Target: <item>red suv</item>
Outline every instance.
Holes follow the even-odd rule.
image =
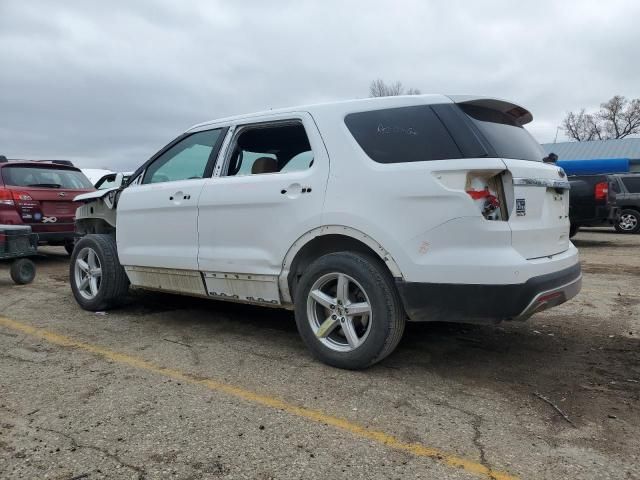
[[[31,226],[33,232],[38,234],[40,244],[63,245],[69,254],[73,250],[75,213],[79,204],[73,201],[76,195],[96,190],[91,183],[78,168],[65,161],[10,161],[0,155],[0,224]]]

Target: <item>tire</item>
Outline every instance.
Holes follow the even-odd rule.
[[[614,226],[617,232],[622,233],[638,233],[640,230],[640,212],[636,210],[632,209],[622,209],[619,220]]]
[[[119,264],[115,239],[112,235],[102,234],[90,234],[79,240],[76,244],[71,257],[70,266],[70,282],[73,294],[79,305],[85,310],[94,311],[106,310],[119,305],[128,293],[129,282],[123,267]]]
[[[377,259],[357,253],[339,252],[322,256],[308,267],[302,276],[295,292],[295,317],[299,333],[314,357],[331,366],[350,370],[364,369],[385,358],[396,348],[402,336],[406,321],[406,316],[391,275]],[[353,313],[354,308],[364,311],[368,308],[370,313],[358,315]],[[340,284],[347,295],[337,295]]]
[[[10,275],[15,284],[22,285],[31,283],[35,279],[36,273],[36,267],[33,261],[24,257],[13,262],[10,268]]]
[[[570,224],[570,228],[569,237],[572,238],[578,233],[580,226],[581,225],[575,224]]]

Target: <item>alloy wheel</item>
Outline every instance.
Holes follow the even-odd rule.
[[[78,254],[75,261],[74,272],[77,289],[81,296],[88,300],[92,300],[98,295],[102,279],[102,271],[100,261],[97,254],[92,248],[84,247]]]
[[[307,303],[307,318],[316,337],[327,347],[337,352],[349,352],[354,350],[364,343],[371,330],[372,317],[371,304],[365,291],[357,281],[348,275],[336,272],[323,275],[313,285],[309,292]]]
[[[631,214],[622,214],[618,224],[621,229],[625,231],[631,231],[637,228],[638,223],[638,219],[635,215]]]

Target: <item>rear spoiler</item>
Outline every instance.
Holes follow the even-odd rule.
[[[524,108],[508,101],[496,98],[481,97],[470,95],[449,95],[448,97],[455,103],[467,104],[474,105],[500,111],[513,117],[520,126],[524,125],[531,122],[533,118],[532,114]]]

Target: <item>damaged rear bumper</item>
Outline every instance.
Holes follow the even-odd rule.
[[[475,323],[494,322],[504,320],[525,320],[535,313],[563,303],[577,295],[581,288],[582,278],[580,264],[576,263],[572,266],[556,272],[534,277],[521,284],[494,285],[488,284],[450,284],[407,282],[398,280],[396,284],[406,312],[411,321],[437,321]]]

